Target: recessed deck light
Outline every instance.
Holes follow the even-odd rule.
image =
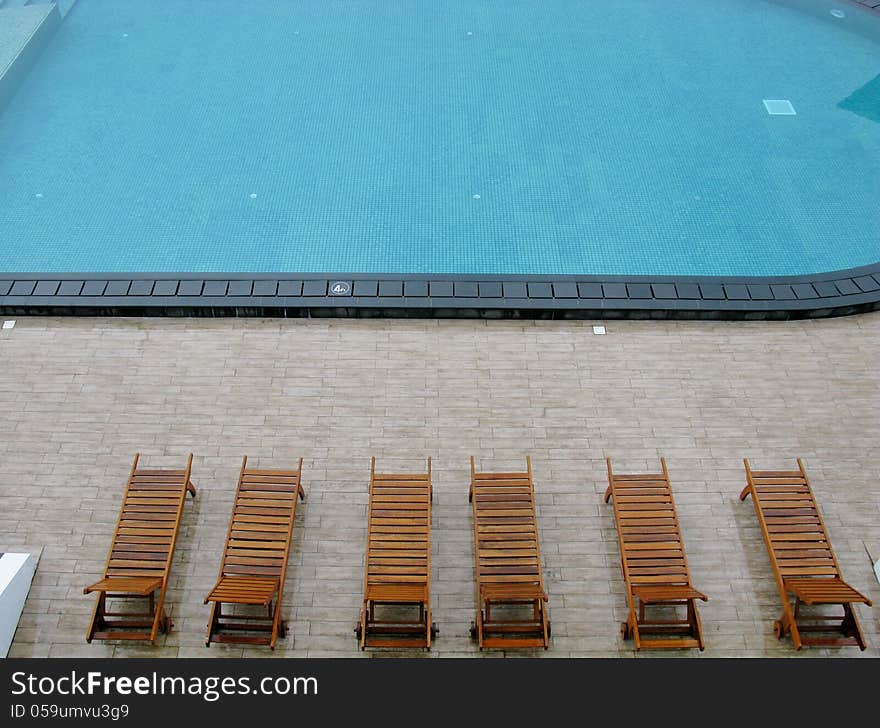
[[[17,321],[13,320],[7,320],[3,322],[2,327],[4,329],[13,329]]]
[[[593,333],[595,335],[605,335],[606,333],[606,327],[601,325],[597,325],[592,327]]]

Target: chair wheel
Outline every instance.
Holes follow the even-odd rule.
[[[628,622],[622,622],[620,627],[620,631],[621,639],[626,640],[629,638],[629,627]]]
[[[472,622],[471,625],[469,632],[471,639],[476,639],[477,637],[477,629],[475,623]]]
[[[362,631],[362,627],[361,623],[358,623],[354,628],[354,632],[357,638],[360,639]]]
[[[431,638],[434,639],[439,633],[439,629],[436,622],[432,622],[430,630],[431,634]]]
[[[548,638],[552,636],[552,631],[551,624],[549,621],[547,624],[547,634]]]
[[[780,640],[783,636],[782,624],[780,620],[776,620],[773,625],[774,635]]]

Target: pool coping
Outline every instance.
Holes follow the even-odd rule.
[[[0,315],[39,315],[223,317],[381,317],[602,319],[623,318],[777,320],[839,316],[880,310],[880,263],[822,274],[768,277],[712,276],[541,275],[294,273],[0,273]]]

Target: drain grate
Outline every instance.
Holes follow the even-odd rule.
[[[789,100],[770,100],[764,99],[763,103],[769,115],[796,115],[796,112],[792,104]]]

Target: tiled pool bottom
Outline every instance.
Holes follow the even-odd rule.
[[[484,467],[520,466],[527,452],[532,458],[553,637],[546,656],[633,657],[632,644],[618,639],[626,605],[611,507],[603,504],[606,455],[628,471],[647,471],[666,455],[693,580],[711,599],[700,607],[707,645],[704,657],[880,657],[878,609],[857,608],[870,648],[792,650],[790,640],[776,641],[771,630],[780,603],[752,503],[737,500],[744,483],[742,456],[760,467],[790,467],[803,456],[846,580],[880,604],[880,591],[863,544],[880,546],[880,489],[876,458],[880,379],[880,313],[856,317],[775,325],[743,323],[608,322],[605,337],[580,322],[54,319],[24,318],[11,330],[0,330],[0,432],[0,551],[44,550],[11,656],[266,657],[266,648],[202,645],[208,610],[201,600],[214,584],[242,454],[259,467],[282,467],[303,456],[306,500],[298,510],[283,608],[290,630],[273,655],[296,657],[370,657],[357,649],[353,630],[361,600],[370,456],[389,468],[417,468],[431,454],[435,479],[432,593],[440,635],[428,657],[479,656],[467,633],[473,614],[472,534],[468,458],[473,453]],[[153,646],[83,642],[93,598],[81,590],[101,573],[134,450],[152,465],[174,467],[192,449],[198,497],[185,508],[168,598],[174,630]]]
[[[820,0],[792,0],[784,5],[756,0],[680,0],[672,5],[639,0],[600,4],[561,0],[504,2],[371,0],[355,3],[255,1],[242,14],[237,0],[151,3],[84,0],[69,14],[0,120],[0,137],[11,140],[0,164],[0,230],[9,242],[3,265],[8,272],[155,271],[174,272],[577,275],[784,275],[836,270],[875,262],[877,126],[857,103],[874,89],[877,18],[860,9],[835,20]],[[797,115],[769,116],[763,100],[789,100]],[[821,19],[800,11],[823,6]]]

